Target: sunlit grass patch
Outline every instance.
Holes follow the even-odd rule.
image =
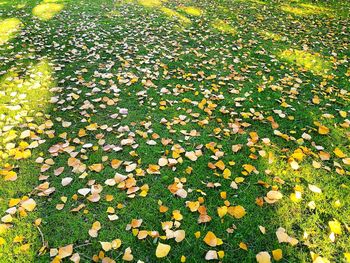
[[[263,1],[259,0],[237,0],[238,2],[249,3],[253,3],[261,5],[266,5],[267,3]]]
[[[314,5],[310,4],[298,4],[298,6],[283,5],[281,6],[281,10],[286,12],[301,16],[315,15],[318,14],[329,14],[329,13],[331,10],[327,8]]]
[[[0,21],[0,45],[2,45],[6,43],[13,38],[16,37],[17,34],[21,29],[23,25],[19,19],[17,18],[10,18]]]
[[[176,19],[183,25],[187,25],[191,24],[191,20],[183,15],[169,8],[163,7],[161,7],[160,10],[167,16],[171,18]]]
[[[0,80],[0,144],[6,146],[0,149],[0,206],[3,216],[20,207],[9,203],[9,199],[28,195],[38,202],[36,209],[25,218],[20,218],[20,211],[15,211],[13,228],[3,233],[0,225],[0,263],[45,262],[119,262],[131,258],[123,252],[132,248],[133,261],[159,262],[254,262],[262,250],[271,258],[265,262],[277,262],[275,249],[282,251],[283,257],[279,262],[312,262],[310,250],[333,262],[344,260],[343,253],[348,252],[348,191],[341,184],[350,186],[349,175],[348,123],[347,90],[347,36],[342,29],[346,21],[318,16],[307,19],[284,19],[288,14],[281,11],[278,1],[265,1],[267,5],[254,4],[254,0],[172,1],[167,2],[134,0],[26,0],[28,7],[20,12],[13,7],[21,0],[9,0],[11,4],[3,14],[18,17],[27,27],[11,42],[15,49],[0,48],[4,62],[0,74],[12,72]],[[278,52],[303,46],[306,53],[318,52],[331,61],[332,70],[328,79],[316,76],[278,56]],[[30,14],[37,3],[65,3],[65,9],[50,22],[43,22]],[[275,233],[279,227],[284,227],[289,235],[298,239],[298,245],[279,243]],[[294,148],[304,149],[306,155],[296,170],[289,162]],[[329,222],[339,220],[343,233],[330,242]],[[157,258],[157,242],[171,246],[169,254],[161,260]],[[3,161],[11,164],[18,178],[10,183],[11,174],[1,166]],[[315,119],[330,129],[327,135],[318,134]],[[38,58],[41,53],[54,59],[39,63],[35,60],[27,71],[29,61]],[[214,247],[204,240],[208,230],[216,234]],[[33,222],[38,218],[42,218],[43,242]],[[184,6],[201,8],[202,16],[182,10]],[[192,21],[191,27],[184,26],[177,13]],[[309,191],[308,184],[320,187],[322,195]],[[341,158],[334,155],[336,145],[347,155]],[[30,244],[27,257],[19,251],[21,246]],[[52,83],[50,64],[54,67],[57,84]],[[270,191],[278,192],[282,197],[267,199]],[[141,225],[129,228],[126,224],[143,219]],[[328,160],[318,154],[321,148],[331,156]],[[184,231],[183,239],[173,239],[175,232]],[[37,254],[42,243],[47,245],[42,256]],[[24,236],[23,242],[12,242],[17,236]],[[316,209],[308,209],[311,201],[316,202]],[[7,152],[18,147],[22,140],[20,151]],[[218,258],[209,261],[208,253]],[[7,243],[1,247],[1,236]],[[332,207],[336,200],[340,207]],[[329,123],[321,118],[327,116]],[[33,149],[24,143],[33,144]]]
[[[50,20],[64,8],[64,6],[63,4],[51,3],[42,3],[44,4],[40,4],[33,8],[32,12],[34,16],[35,16],[42,20]]]
[[[319,6],[312,4],[311,4],[302,3],[298,5],[304,8],[309,9],[311,9],[319,12],[323,12],[332,11],[330,10],[332,9],[328,8],[325,7]]]
[[[42,3],[58,3],[63,2],[66,0],[43,0]]]
[[[51,73],[51,69],[47,61],[43,61],[29,68],[27,75],[29,77],[23,78],[19,77],[18,73],[13,71],[8,72],[2,79],[0,83],[0,128],[1,132],[4,126],[11,126],[16,127],[20,124],[26,122],[27,118],[35,116],[35,113],[45,109],[49,95],[49,89],[52,84]],[[16,145],[12,143],[17,137],[17,132],[11,129],[7,130],[1,134],[0,143],[0,164],[7,160],[8,154]],[[12,145],[7,144],[11,142]]]
[[[112,10],[112,11],[106,13],[106,16],[109,17],[115,17],[120,15],[120,12],[116,10]]]
[[[162,6],[162,5],[164,1],[162,0],[138,0],[138,3],[143,6],[146,7],[158,7]]]
[[[276,41],[281,41],[286,39],[280,35],[269,31],[262,30],[261,29],[258,33],[263,37],[266,39],[270,39]]]
[[[211,26],[215,29],[223,33],[232,34],[236,34],[236,29],[223,20],[217,19],[211,23]]]
[[[317,53],[311,53],[303,50],[289,49],[278,54],[278,57],[291,63],[295,64],[300,67],[306,70],[308,70],[316,74],[323,75],[327,74],[329,70],[330,70],[332,66],[331,62],[324,59],[321,54]]]
[[[9,206],[13,209],[17,209],[15,213],[11,215],[11,221],[4,223],[4,220],[0,224],[0,233],[1,241],[0,262],[35,262],[34,258],[37,252],[39,240],[39,234],[33,223],[37,217],[36,210],[32,211],[19,211],[16,204],[10,204],[11,199],[25,200],[29,198],[28,195],[36,184],[37,173],[33,172],[33,162],[32,149],[44,142],[37,141],[40,135],[43,131],[39,125],[44,121],[50,94],[50,89],[53,85],[51,71],[51,67],[48,61],[44,60],[38,63],[32,64],[26,68],[28,69],[20,72],[11,69],[0,79],[0,194],[1,192],[0,203],[1,217],[5,216],[9,217],[9,212],[3,213]]]
[[[250,2],[257,4],[264,5],[268,3],[258,0],[250,0]]]
[[[335,262],[339,257],[337,250],[340,248],[346,252],[348,239],[345,233],[338,232],[333,238],[331,234],[334,228],[329,227],[336,221],[340,229],[346,228],[347,217],[344,208],[348,205],[348,201],[345,197],[348,186],[343,185],[340,176],[334,173],[313,167],[309,162],[301,162],[299,171],[295,171],[284,161],[279,159],[268,166],[269,173],[274,177],[285,182],[281,186],[284,196],[276,208],[276,215],[279,219],[278,224],[277,221],[274,231],[279,227],[285,228],[287,233],[294,237],[311,251],[330,261],[318,261],[321,262]],[[293,248],[288,246],[289,253],[293,253]]]
[[[189,15],[196,16],[201,16],[203,13],[202,9],[198,8],[199,7],[189,6],[185,6],[178,8],[183,11]]]
[[[22,4],[20,4],[16,5],[16,9],[21,9],[26,7],[26,4],[24,3]]]

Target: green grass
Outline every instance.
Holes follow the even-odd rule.
[[[84,262],[122,262],[126,248],[131,247],[134,262],[180,262],[186,257],[186,262],[204,262],[208,250],[220,251],[221,262],[256,262],[256,254],[265,251],[272,256],[275,249],[282,249],[283,257],[279,262],[348,262],[350,242],[349,117],[350,111],[348,51],[349,29],[349,4],[345,1],[235,1],[81,0],[8,1],[0,0],[0,153],[0,262],[60,262],[54,250],[73,244],[73,254]],[[179,225],[172,230],[184,230],[187,236],[180,242],[167,238],[161,224],[169,220]],[[117,173],[131,177],[127,181],[140,188],[132,196],[122,184],[110,186],[105,183]],[[186,201],[200,201],[211,218],[210,222],[198,224],[199,211],[191,212]],[[236,218],[228,213],[220,219],[217,207],[242,206],[247,214],[241,218]],[[101,190],[99,202],[92,202],[78,190],[94,186]],[[276,232],[279,227],[284,228],[289,236],[298,239],[298,244],[279,243]],[[180,179],[187,194],[186,199],[173,195],[168,188]],[[155,175],[149,169],[163,157],[177,160],[172,166],[162,166]],[[221,246],[210,247],[203,240],[209,230],[224,242]],[[170,245],[172,249],[165,258],[157,259],[155,253],[159,242]],[[270,190],[279,190],[284,197],[272,205],[264,199]],[[119,248],[103,252],[101,242],[111,242],[117,239],[122,240]],[[102,225],[96,238],[89,236],[89,230],[97,220]],[[125,230],[133,219],[143,219],[141,226],[132,230]],[[29,198],[35,199],[36,206],[33,211],[26,210],[23,204]],[[203,152],[195,162],[184,155],[195,150]],[[71,156],[80,160],[80,172],[69,165]],[[231,174],[213,165],[220,159]],[[138,230],[148,230],[146,239],[138,239]],[[116,169],[110,166],[114,158],[124,163]],[[176,223],[173,214],[178,209],[183,218]],[[131,163],[137,165],[135,170],[127,173],[126,166]],[[92,169],[93,164],[103,164],[103,169],[97,172]],[[62,178],[73,178],[68,185],[62,186]],[[235,153],[231,147],[240,143],[243,147]],[[126,139],[133,139],[131,145],[121,145]],[[169,209],[163,213],[158,210],[161,204]],[[110,215],[118,215],[117,221],[108,220]],[[173,151],[180,145],[184,152]],[[70,254],[61,261],[69,262]],[[56,154],[54,147],[63,147]],[[258,226],[267,229],[263,234]]]

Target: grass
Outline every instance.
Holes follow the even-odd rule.
[[[64,5],[63,4],[51,3],[42,3],[44,4],[40,4],[34,7],[32,11],[33,15],[37,17],[42,20],[49,20],[51,19],[64,8]]]
[[[8,42],[11,38],[15,37],[17,32],[20,30],[21,26],[21,21],[17,18],[9,18],[5,19],[0,22],[0,26],[1,30],[0,31],[0,45],[3,45]]]
[[[147,262],[204,262],[209,249],[223,262],[256,262],[257,253],[267,252],[275,263],[277,249],[281,249],[283,256],[279,262],[349,262],[349,197],[349,89],[348,42],[349,4],[344,1],[236,1],[80,0],[0,1],[0,76],[0,262],[78,262],[119,262],[131,259]],[[279,242],[275,232],[281,227],[299,243]],[[203,240],[209,230],[224,242],[212,248]],[[158,243],[171,245],[170,253],[162,259],[155,257]],[[185,230],[185,238],[178,243],[164,226],[172,225],[171,230]],[[279,200],[266,198],[279,191],[284,196]],[[128,177],[123,181],[112,181],[117,173]],[[198,224],[198,219],[206,218],[204,207],[211,221]],[[190,205],[201,205],[202,217],[195,207],[191,212]],[[141,226],[127,227],[141,219]],[[28,200],[34,200],[36,206],[28,207]]]

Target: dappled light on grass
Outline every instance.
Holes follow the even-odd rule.
[[[22,9],[26,7],[26,5],[24,2],[23,4],[19,4],[15,6],[17,10],[18,9]]]
[[[0,195],[0,262],[12,263],[37,262],[156,262],[160,259],[169,262],[257,262],[313,262],[310,250],[333,262],[349,251],[347,246],[348,180],[350,160],[347,137],[350,124],[347,104],[350,95],[347,89],[347,30],[343,28],[346,19],[325,19],[321,16],[302,17],[292,16],[281,11],[279,1],[263,1],[266,5],[257,4],[252,1],[209,0],[171,1],[105,0],[44,1],[58,4],[67,3],[67,8],[49,23],[34,18],[30,11],[43,0],[27,0],[27,9],[19,11],[8,5],[5,15],[18,17],[26,27],[11,43],[11,49],[4,45],[0,51],[5,65],[0,67],[2,88],[0,121],[2,153]],[[302,51],[323,60],[330,60],[329,76],[315,76],[300,65],[306,56]],[[277,54],[289,48],[294,48],[283,59]],[[53,70],[58,83],[53,83]],[[48,61],[39,60],[43,55]]]
[[[23,25],[19,19],[17,18],[7,18],[9,19],[0,20],[0,45],[2,45],[6,43],[13,38],[19,33]]]
[[[145,7],[158,7],[162,6],[163,2],[166,2],[163,0],[137,0],[139,4]]]
[[[191,20],[185,16],[174,10],[164,6],[162,5],[168,1],[166,0],[137,0],[138,4],[139,4],[144,7],[149,8],[153,8],[160,11],[171,20],[177,20],[181,25],[182,26],[187,26],[191,24]]]
[[[106,13],[106,17],[113,18],[111,17],[116,17],[120,15],[120,12],[116,10],[112,10],[112,11]]]
[[[266,5],[267,3],[263,1],[257,0],[248,0],[252,3],[262,5]]]
[[[51,85],[51,70],[47,61],[43,61],[31,67],[26,71],[26,77],[20,77],[18,72],[14,71],[8,72],[2,79],[0,83],[0,126],[1,134],[0,157],[0,164],[4,164],[11,158],[17,160],[26,159],[31,156],[31,149],[36,144],[30,145],[21,139],[31,137],[22,135],[18,129],[19,126],[34,121],[34,118],[40,119],[45,109],[47,102]],[[16,173],[8,169],[2,173],[4,181],[13,181],[17,179]]]
[[[34,7],[32,11],[33,15],[42,20],[50,20],[64,8],[64,6],[63,4],[53,3],[42,3],[44,4],[40,4],[35,7]]]
[[[237,0],[237,1],[245,3],[248,3],[261,5],[265,5],[268,3],[263,1],[257,0]]]
[[[282,41],[286,40],[286,38],[281,36],[281,35],[268,31],[264,30],[260,30],[258,33],[265,39],[270,39],[276,41]]]
[[[16,262],[33,262],[36,252],[36,245],[39,240],[39,234],[33,223],[37,217],[35,209],[37,204],[30,196],[36,184],[36,175],[32,170],[35,165],[33,164],[34,160],[32,154],[33,149],[45,142],[41,137],[45,129],[50,126],[45,127],[45,116],[50,95],[49,89],[53,86],[51,71],[51,67],[47,61],[42,61],[28,66],[26,71],[10,70],[0,79],[0,191],[2,196],[0,208],[2,212],[7,211],[1,216],[0,230],[1,256],[3,259],[3,253],[11,257],[8,262],[15,262],[11,260],[20,259]]]
[[[161,7],[160,10],[167,16],[172,19],[178,20],[181,24],[186,26],[187,25],[191,24],[191,20],[183,15],[169,8],[163,7]]]
[[[63,3],[66,1],[64,0],[43,0],[42,3]]]
[[[328,73],[331,68],[332,65],[330,61],[325,60],[319,53],[311,53],[307,51],[301,50],[292,49],[288,49],[278,54],[278,57],[291,63],[295,64],[300,67],[304,69],[312,72],[319,75],[324,75]]]
[[[313,163],[313,165],[306,161],[299,161],[300,167],[297,171],[293,170],[286,162],[278,158],[272,164],[268,165],[269,174],[284,193],[289,193],[281,199],[276,207],[276,216],[280,219],[275,223],[275,228],[270,231],[275,231],[278,237],[278,228],[284,228],[287,233],[292,233],[299,243],[308,248],[314,258],[315,262],[330,262],[329,260],[337,254],[337,245],[346,251],[347,247],[348,237],[342,230],[341,224],[347,221],[344,209],[349,204],[345,194],[340,194],[339,189],[345,190],[348,186],[342,185],[342,179],[341,175],[327,171]],[[292,245],[288,245],[283,249],[291,253],[296,248]],[[282,236],[280,236],[280,242],[284,243]]]
[[[178,8],[186,13],[186,14],[194,16],[201,16],[203,13],[202,9],[198,8],[199,7],[188,6],[185,6]]]
[[[236,29],[223,20],[217,19],[211,23],[212,28],[213,28],[223,33],[230,34],[236,34]]]
[[[267,4],[267,3],[262,1],[256,0],[249,0],[253,3],[263,5]]]
[[[298,6],[284,5],[281,6],[281,10],[295,15],[302,16],[315,15],[320,14],[324,14],[329,15],[331,10],[327,8],[314,5],[310,4],[298,4]]]

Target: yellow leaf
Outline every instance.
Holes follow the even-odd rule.
[[[130,247],[129,247],[125,249],[124,254],[122,259],[126,261],[132,261],[133,259],[133,255],[130,253],[132,252]]]
[[[309,184],[308,186],[309,190],[315,193],[319,193],[318,194],[322,193],[322,190],[318,187],[315,185],[313,185]]]
[[[242,249],[247,251],[248,249],[247,245],[243,242],[240,242],[239,247]]]
[[[17,205],[20,201],[20,199],[19,198],[13,199],[15,198],[11,198],[9,202],[9,207],[12,207]]]
[[[347,116],[347,112],[343,111],[339,111],[340,116],[344,118],[348,117]]]
[[[24,239],[24,237],[22,236],[15,236],[14,240],[13,238],[13,243],[21,243]]]
[[[231,171],[227,168],[223,171],[223,176],[226,180],[227,179],[231,176]]]
[[[242,177],[236,177],[235,180],[236,183],[240,183],[244,182],[245,179]]]
[[[159,258],[163,258],[167,256],[171,248],[171,246],[166,244],[158,243],[158,245],[156,249],[156,257]]]
[[[184,218],[183,217],[180,212],[179,210],[174,210],[173,213],[173,218],[178,221],[180,221]]]
[[[144,239],[148,236],[148,231],[144,230],[140,230],[142,231],[139,231],[137,235],[138,239],[141,239],[139,240]]]
[[[243,217],[246,213],[244,207],[243,207],[239,205],[237,206],[231,206],[228,208],[228,212],[229,214],[237,219],[239,219]]]
[[[269,253],[264,251],[263,252],[259,252],[256,256],[256,259],[258,263],[270,263],[271,261],[271,257]]]
[[[185,231],[183,230],[178,230],[174,232],[174,237],[176,242],[181,242],[185,237]]]
[[[350,253],[349,252],[345,252],[347,253],[344,253],[344,255],[346,262],[350,263]]]
[[[337,234],[341,235],[342,233],[341,225],[339,221],[335,220],[334,221],[330,221],[328,222],[331,232],[335,233],[333,234]]]
[[[195,236],[197,239],[201,236],[201,232],[200,231],[196,231],[198,232],[195,232]]]
[[[6,215],[1,218],[1,221],[4,223],[11,223],[13,220],[12,216],[9,214]]]
[[[221,239],[216,237],[216,236],[213,232],[209,231],[208,231],[206,235],[203,240],[204,240],[205,243],[210,246],[215,247],[215,246],[223,244],[223,243]]]
[[[219,250],[221,251],[217,251],[219,252],[217,253],[220,259],[224,257],[225,253],[223,250]]]
[[[117,249],[121,246],[122,242],[120,239],[116,239],[112,241],[111,244],[113,249]]]
[[[200,205],[201,204],[197,201],[193,202],[192,201],[188,201],[187,203],[187,207],[190,208],[191,212],[193,212],[197,211]]]
[[[15,181],[17,178],[17,173],[13,171],[5,171],[4,176],[5,174],[4,179],[6,181]]]
[[[93,164],[90,166],[89,167],[90,170],[97,172],[99,172],[103,169],[103,165],[100,163],[96,163],[98,164]]]
[[[337,157],[341,158],[345,158],[346,157],[346,153],[345,155],[339,148],[337,148],[333,151]]]
[[[187,152],[186,151],[185,156],[191,160],[192,161],[196,161],[198,158],[195,153],[196,152],[190,151],[192,152]]]
[[[218,258],[217,252],[214,250],[209,250],[206,254],[205,259],[208,260],[214,260]]]
[[[100,240],[100,243],[102,247],[103,250],[107,252],[108,251],[112,249],[112,244],[109,242],[101,242]]]
[[[215,166],[221,170],[224,170],[225,169],[225,165],[223,161],[219,160],[221,161],[216,162],[215,165]]]
[[[253,165],[248,164],[244,164],[243,167],[249,174],[256,169]]]
[[[278,261],[282,259],[283,257],[282,250],[280,249],[275,249],[277,250],[273,250],[272,253],[274,260]]]
[[[213,232],[209,231],[206,235],[204,239],[204,242],[208,245],[214,247],[215,247],[217,243],[215,234]]]
[[[24,244],[20,246],[20,250],[23,252],[28,251],[30,247],[30,244]]]
[[[282,198],[283,196],[281,192],[272,190],[267,193],[267,197],[272,200],[278,200]]]
[[[71,255],[73,251],[73,244],[69,244],[71,245],[68,245],[64,247],[59,248],[58,253],[58,257],[59,255],[60,259],[62,259]]]
[[[220,218],[224,217],[227,213],[228,210],[226,206],[221,206],[223,207],[218,207],[217,210],[218,214]]]
[[[29,212],[34,210],[36,206],[36,202],[32,199],[28,199],[24,201],[23,201],[21,205],[26,211],[30,211]]]
[[[329,128],[326,127],[326,126],[320,125],[322,126],[319,126],[318,130],[319,134],[324,135],[328,134],[329,132]]]

